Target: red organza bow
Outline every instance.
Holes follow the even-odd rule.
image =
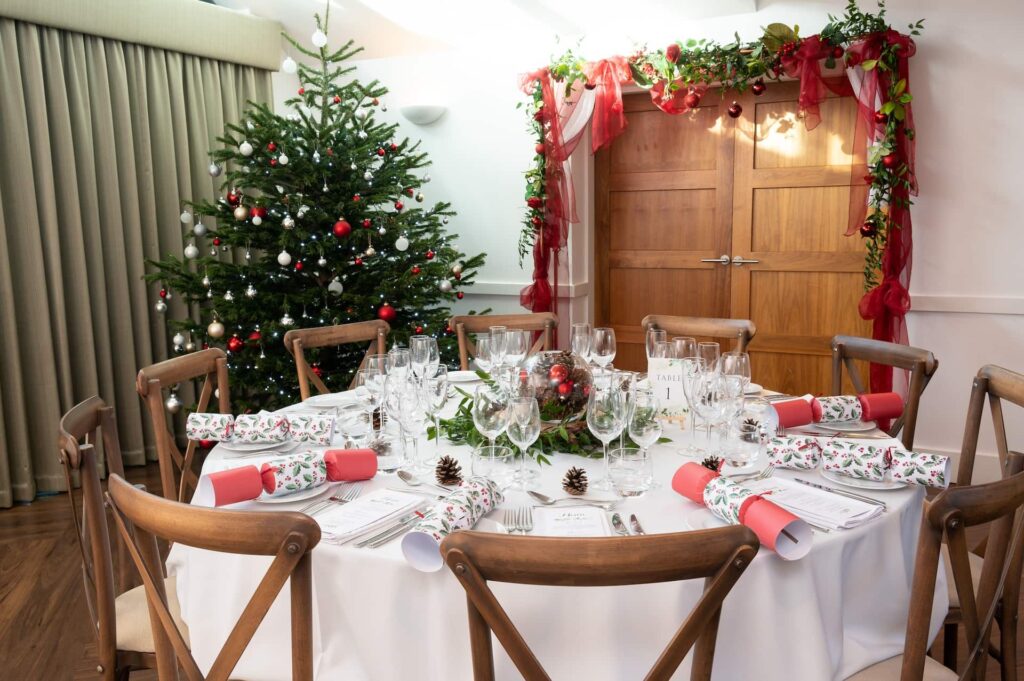
[[[625,130],[627,122],[623,106],[621,84],[631,82],[632,78],[626,58],[621,56],[615,56],[608,59],[587,63],[583,69],[588,81],[588,86],[594,87],[596,96],[591,126],[592,151],[596,152],[608,144]]]
[[[803,114],[806,129],[810,130],[816,127],[821,121],[819,104],[827,97],[826,84],[821,74],[820,60],[828,57],[833,48],[830,44],[821,40],[819,36],[813,35],[801,41],[799,48],[791,55],[786,56],[781,59],[783,70],[787,75],[800,81],[798,100],[799,110]]]

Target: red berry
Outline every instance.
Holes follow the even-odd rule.
[[[295,270],[298,271],[302,271],[304,266],[301,260],[295,264]]]
[[[535,151],[537,155],[544,155],[545,151],[545,148],[543,143],[538,143],[535,147]]]
[[[298,94],[300,95],[304,95],[305,91],[304,87],[300,87],[298,90]]]
[[[367,218],[366,218],[362,220],[362,226],[367,229],[371,228],[371,220]]]
[[[351,225],[347,221],[342,219],[337,221],[334,225],[332,230],[334,235],[339,238],[343,238],[351,233]]]
[[[899,164],[899,160],[896,154],[890,153],[882,158],[882,163],[886,168],[891,169],[895,167]]]
[[[875,180],[875,178],[872,174],[868,174],[864,176],[864,180],[866,184],[873,184]]]
[[[376,153],[377,153],[377,155],[382,157],[385,155],[385,151],[383,148],[379,148]]]
[[[269,142],[267,145],[267,150],[271,152],[275,151],[276,149],[276,144],[273,142]]]
[[[435,257],[435,255],[434,251],[430,250],[428,250],[425,255],[426,259],[431,260]]]
[[[532,209],[536,209],[540,208],[543,204],[543,198],[536,196],[527,198],[527,205]]]

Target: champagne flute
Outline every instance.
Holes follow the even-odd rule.
[[[422,383],[422,389],[424,394],[428,415],[433,421],[435,437],[435,460],[440,454],[440,431],[439,427],[440,413],[447,400],[449,387],[447,367],[438,366],[425,377]]]
[[[682,365],[682,379],[684,394],[687,402],[688,410],[687,418],[689,429],[689,443],[685,449],[676,450],[680,455],[697,457],[704,454],[705,450],[697,445],[696,438],[696,425],[697,411],[695,406],[696,396],[696,381],[704,372],[704,361],[698,357],[683,358]]]
[[[475,363],[478,368],[486,373],[490,373],[492,366],[491,355],[492,357],[492,338],[487,334],[483,334],[478,337],[476,342]]]
[[[508,364],[512,366],[518,366],[526,358],[530,345],[530,332],[524,330],[515,329],[506,331],[505,336],[505,357]]]
[[[491,355],[492,366],[500,366],[504,363],[506,351],[506,335],[507,327],[503,326],[489,326],[490,336],[492,340]]]
[[[410,370],[411,358],[409,349],[396,345],[389,351],[388,356],[387,372],[389,375],[394,374],[404,380]]]
[[[496,438],[506,429],[509,420],[508,399],[505,391],[496,386],[493,387],[485,384],[477,387],[475,391],[471,410],[474,424],[479,432],[489,440],[491,451],[494,451]]]
[[[421,460],[418,445],[420,436],[424,433],[427,421],[427,403],[417,385],[406,383],[399,392],[399,416],[407,437],[412,441],[413,453],[412,470],[418,473],[426,473],[432,469],[426,460]]]
[[[655,358],[673,358],[674,354],[673,348],[670,342],[662,340],[655,343],[648,356],[648,360]]]
[[[655,328],[647,328],[645,339],[646,352],[648,361],[649,359],[660,356],[655,354],[658,342],[667,342],[667,332],[663,330]],[[661,358],[666,355],[660,355]]]
[[[589,359],[592,341],[592,331],[589,323],[573,323],[571,330],[571,351],[575,354],[579,355],[585,362],[589,363]]]
[[[616,353],[616,342],[614,329],[605,327],[600,327],[593,330],[591,348],[591,357],[594,363],[601,367],[602,371],[614,360]]]
[[[735,376],[741,381],[743,390],[750,384],[751,376],[751,368],[749,354],[745,352],[732,351],[722,354],[720,359],[722,375]]]
[[[526,468],[527,451],[537,440],[541,430],[539,406],[535,397],[518,397],[511,400],[510,407],[511,413],[506,433],[520,451],[520,459],[518,471],[515,478],[516,484],[515,489],[525,490],[528,488],[528,483],[533,482],[539,475],[539,471]]]
[[[410,340],[411,365],[413,373],[417,380],[421,380],[428,375],[431,369],[436,369],[439,363],[439,353],[436,339],[423,335],[415,335]]]
[[[695,339],[691,337],[678,336],[672,338],[671,341],[673,348],[673,356],[678,359],[684,359],[698,356],[697,349],[697,344]]]
[[[602,478],[590,484],[595,489],[608,490],[612,488],[609,472],[608,446],[621,432],[625,424],[625,401],[622,390],[616,381],[609,380],[594,384],[589,395],[586,418],[589,430],[602,442],[604,453],[604,470]]]
[[[406,450],[406,428],[401,416],[402,405],[401,400],[401,395],[406,386],[405,376],[397,373],[389,373],[384,381],[383,406],[390,420],[398,424],[400,437],[403,449],[403,455]]]
[[[719,369],[720,347],[719,343],[715,342],[702,342],[698,344],[698,356],[704,360],[704,370],[707,372],[717,372]]]

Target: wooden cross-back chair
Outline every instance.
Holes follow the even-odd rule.
[[[1010,459],[1005,426],[1004,401],[1019,407],[1024,407],[1024,375],[993,365],[986,365],[981,368],[973,379],[957,476],[957,485],[971,485],[978,443],[986,402],[989,404],[1001,473],[1006,476]],[[1024,564],[1024,546],[1015,554],[1013,570],[1018,578],[1007,583],[1004,595],[997,603],[997,622],[1000,632],[1000,646],[992,646],[993,657],[1000,662],[1003,681],[1010,681],[1017,678],[1017,658],[1016,643],[1021,585],[1019,576]],[[951,607],[945,621],[943,658],[948,667],[955,667],[957,659],[957,636],[963,613],[957,595],[951,586],[949,595]],[[983,556],[987,556],[987,539],[973,548],[969,556],[971,566],[976,578],[980,573]],[[948,570],[950,564],[947,558],[945,564]]]
[[[652,314],[643,318],[641,325],[645,333],[650,329],[665,330],[670,338],[674,336],[701,337],[735,341],[736,345],[730,349],[739,352],[745,352],[750,342],[756,334],[756,325],[750,320],[677,316]]]
[[[294,512],[257,512],[202,508],[167,500],[135,488],[118,475],[112,475],[109,481],[107,499],[113,511],[115,523],[142,580],[149,611],[157,669],[161,681],[176,679],[178,666],[189,681],[226,681],[280,592],[290,580],[292,677],[295,681],[312,681],[313,675],[311,552],[321,538],[319,526],[309,516]],[[204,678],[191,653],[188,641],[179,628],[168,605],[158,539],[215,552],[271,556],[273,560]]]
[[[218,410],[222,413],[231,413],[229,380],[227,370],[226,353],[218,348],[210,348],[169,359],[141,369],[137,377],[137,391],[146,404],[153,428],[158,458],[163,496],[169,500],[188,501],[187,493],[195,489],[199,481],[193,467],[197,442],[188,441],[184,454],[179,450],[167,422],[163,391],[187,381],[203,379],[195,412],[206,412],[215,391],[218,397]]]
[[[907,449],[912,449],[921,397],[928,384],[938,368],[939,363],[932,352],[924,349],[883,341],[851,336],[837,335],[832,339],[832,395],[842,395],[842,379],[844,366],[857,395],[869,392],[855,363],[856,359],[910,371],[910,379],[903,414],[891,424],[887,432],[894,437],[902,431],[901,441]]]
[[[155,668],[154,648],[146,619],[144,599],[139,588],[130,589],[129,563],[124,544],[115,536],[112,542],[102,491],[102,466],[98,458],[97,445],[101,440],[106,467],[111,474],[124,475],[114,411],[99,398],[94,396],[76,405],[61,418],[58,436],[58,447],[66,475],[71,512],[81,556],[84,586],[91,627],[97,643],[98,673],[104,681],[124,680],[132,669]],[[77,508],[72,486],[72,473],[78,473],[81,490],[81,512]],[[178,611],[173,591],[170,595],[173,612]]]
[[[759,543],[752,531],[740,525],[712,530],[623,538],[588,538],[514,537],[468,531],[453,533],[442,542],[441,550],[446,563],[466,590],[474,681],[494,681],[494,670],[491,632],[495,635],[523,677],[529,681],[548,680],[549,677],[489,587],[487,581],[550,586],[619,586],[705,578],[704,592],[645,678],[652,681],[669,679],[696,643],[690,681],[709,681],[722,602],[757,553]]]
[[[331,392],[322,379],[313,370],[305,358],[304,350],[309,349],[369,341],[369,345],[360,366],[362,369],[370,355],[387,353],[386,341],[391,327],[383,320],[365,321],[331,326],[289,330],[284,337],[285,347],[295,360],[301,399],[306,401],[311,395],[309,382],[314,384],[319,394],[326,394]],[[355,386],[355,375],[350,384],[350,388]]]
[[[995,482],[973,486],[954,486],[942,492],[925,506],[916,554],[904,654],[878,663],[850,677],[847,681],[942,681],[946,680],[977,681],[984,679],[989,652],[991,626],[997,616],[998,602],[1012,583],[1021,581],[1021,574],[1015,556],[1019,553],[1024,529],[1024,516],[1019,512],[1024,504],[1024,455],[1011,452],[1008,456],[1007,477]],[[931,615],[940,557],[944,544],[948,548],[953,580],[962,611],[961,622],[966,633],[969,656],[960,674],[927,656]],[[972,575],[966,536],[966,529],[989,523],[987,547],[980,575]]]
[[[475,356],[477,349],[470,334],[488,333],[491,326],[503,326],[512,329],[537,332],[537,338],[527,354],[531,355],[541,351],[551,350],[555,346],[558,318],[553,312],[538,313],[508,314],[500,315],[457,315],[450,319],[449,326],[457,335],[461,370],[468,370],[471,356]]]

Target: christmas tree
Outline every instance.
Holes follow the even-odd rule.
[[[292,113],[282,117],[261,104],[249,103],[241,125],[228,125],[219,140],[224,147],[211,153],[210,175],[225,178],[218,201],[184,201],[182,257],[171,255],[150,264],[156,269],[145,278],[162,283],[157,310],[164,313],[172,290],[187,304],[186,318],[168,320],[175,353],[216,345],[228,350],[232,400],[236,410],[278,407],[299,399],[294,361],[281,340],[288,329],[330,325],[380,318],[391,324],[391,341],[405,344],[412,333],[436,336],[444,359],[451,365],[457,356],[457,342],[447,325],[450,301],[464,297],[461,289],[470,283],[484,256],[465,257],[443,226],[454,213],[446,202],[424,207],[427,159],[409,139],[398,139],[397,124],[378,123],[374,117],[387,90],[375,80],[365,84],[350,76],[355,67],[343,64],[360,50],[350,41],[335,52],[327,48],[326,23],[317,15],[312,51],[286,36],[296,49],[315,63],[297,65],[301,88],[287,103]],[[331,390],[345,390],[366,349],[362,345],[308,351],[307,358]]]

